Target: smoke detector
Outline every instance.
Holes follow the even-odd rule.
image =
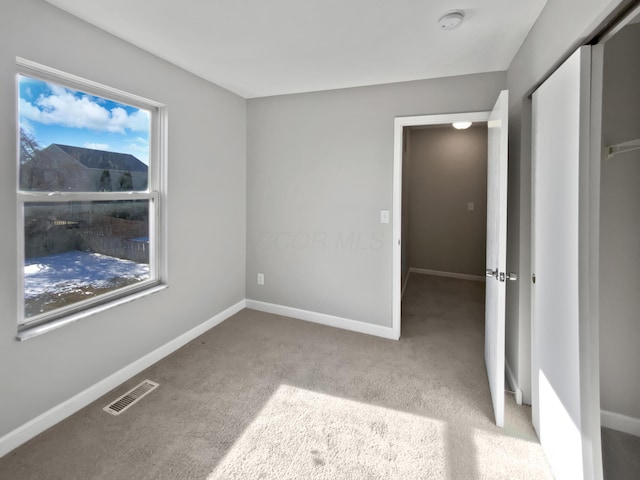
[[[446,13],[439,19],[439,25],[442,30],[452,30],[456,28],[461,24],[463,20],[465,15],[464,11],[460,10],[454,10]]]

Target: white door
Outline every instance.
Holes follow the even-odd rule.
[[[588,384],[589,366],[584,363],[589,353],[585,349],[588,334],[585,330],[584,293],[581,282],[584,275],[584,212],[588,195],[584,180],[589,162],[588,141],[589,135],[590,47],[583,47],[574,54],[533,94],[532,145],[532,399],[533,422],[555,477],[559,479],[597,478],[593,464],[594,448],[599,448],[599,438],[590,438],[594,428],[590,424]]]
[[[485,360],[496,423],[500,427],[504,427],[504,390],[505,368],[505,327],[506,275],[507,195],[508,140],[508,91],[502,91],[490,115],[488,123],[488,166],[487,189],[487,235],[486,266],[487,272],[485,314]]]

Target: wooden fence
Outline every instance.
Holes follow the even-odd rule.
[[[79,249],[92,252],[145,264],[149,264],[149,243],[142,241],[133,241],[116,237],[106,236],[96,234],[89,232],[80,232],[79,236],[81,240]]]
[[[54,226],[45,232],[29,235],[25,235],[25,259],[35,257],[51,255],[79,249],[77,231],[62,227],[62,228]]]
[[[80,221],[58,220],[46,222],[46,228],[27,228],[25,232],[25,259],[50,255],[76,250],[86,251],[133,261],[139,263],[149,263],[149,243],[144,241],[131,241],[132,238],[148,237],[148,223],[144,221],[123,219],[105,216],[93,217],[91,224]]]
[[[101,235],[110,237],[127,238],[147,237],[149,235],[148,230],[148,222],[140,220],[131,220],[118,218],[110,216],[99,216],[94,218],[90,225],[83,226],[81,230],[95,235]]]

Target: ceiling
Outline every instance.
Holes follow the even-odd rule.
[[[57,6],[180,67],[247,98],[258,97],[506,70],[544,6],[547,0],[328,0],[46,0]],[[457,29],[442,31],[437,20],[452,8],[465,10],[465,20]]]

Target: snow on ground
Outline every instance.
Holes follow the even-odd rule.
[[[25,298],[32,298],[47,293],[62,293],[82,287],[91,286],[97,288],[107,288],[113,286],[116,278],[122,278],[142,280],[148,278],[150,266],[99,254],[77,251],[71,251],[63,253],[40,257],[35,257],[25,261],[24,274],[24,290]]]

